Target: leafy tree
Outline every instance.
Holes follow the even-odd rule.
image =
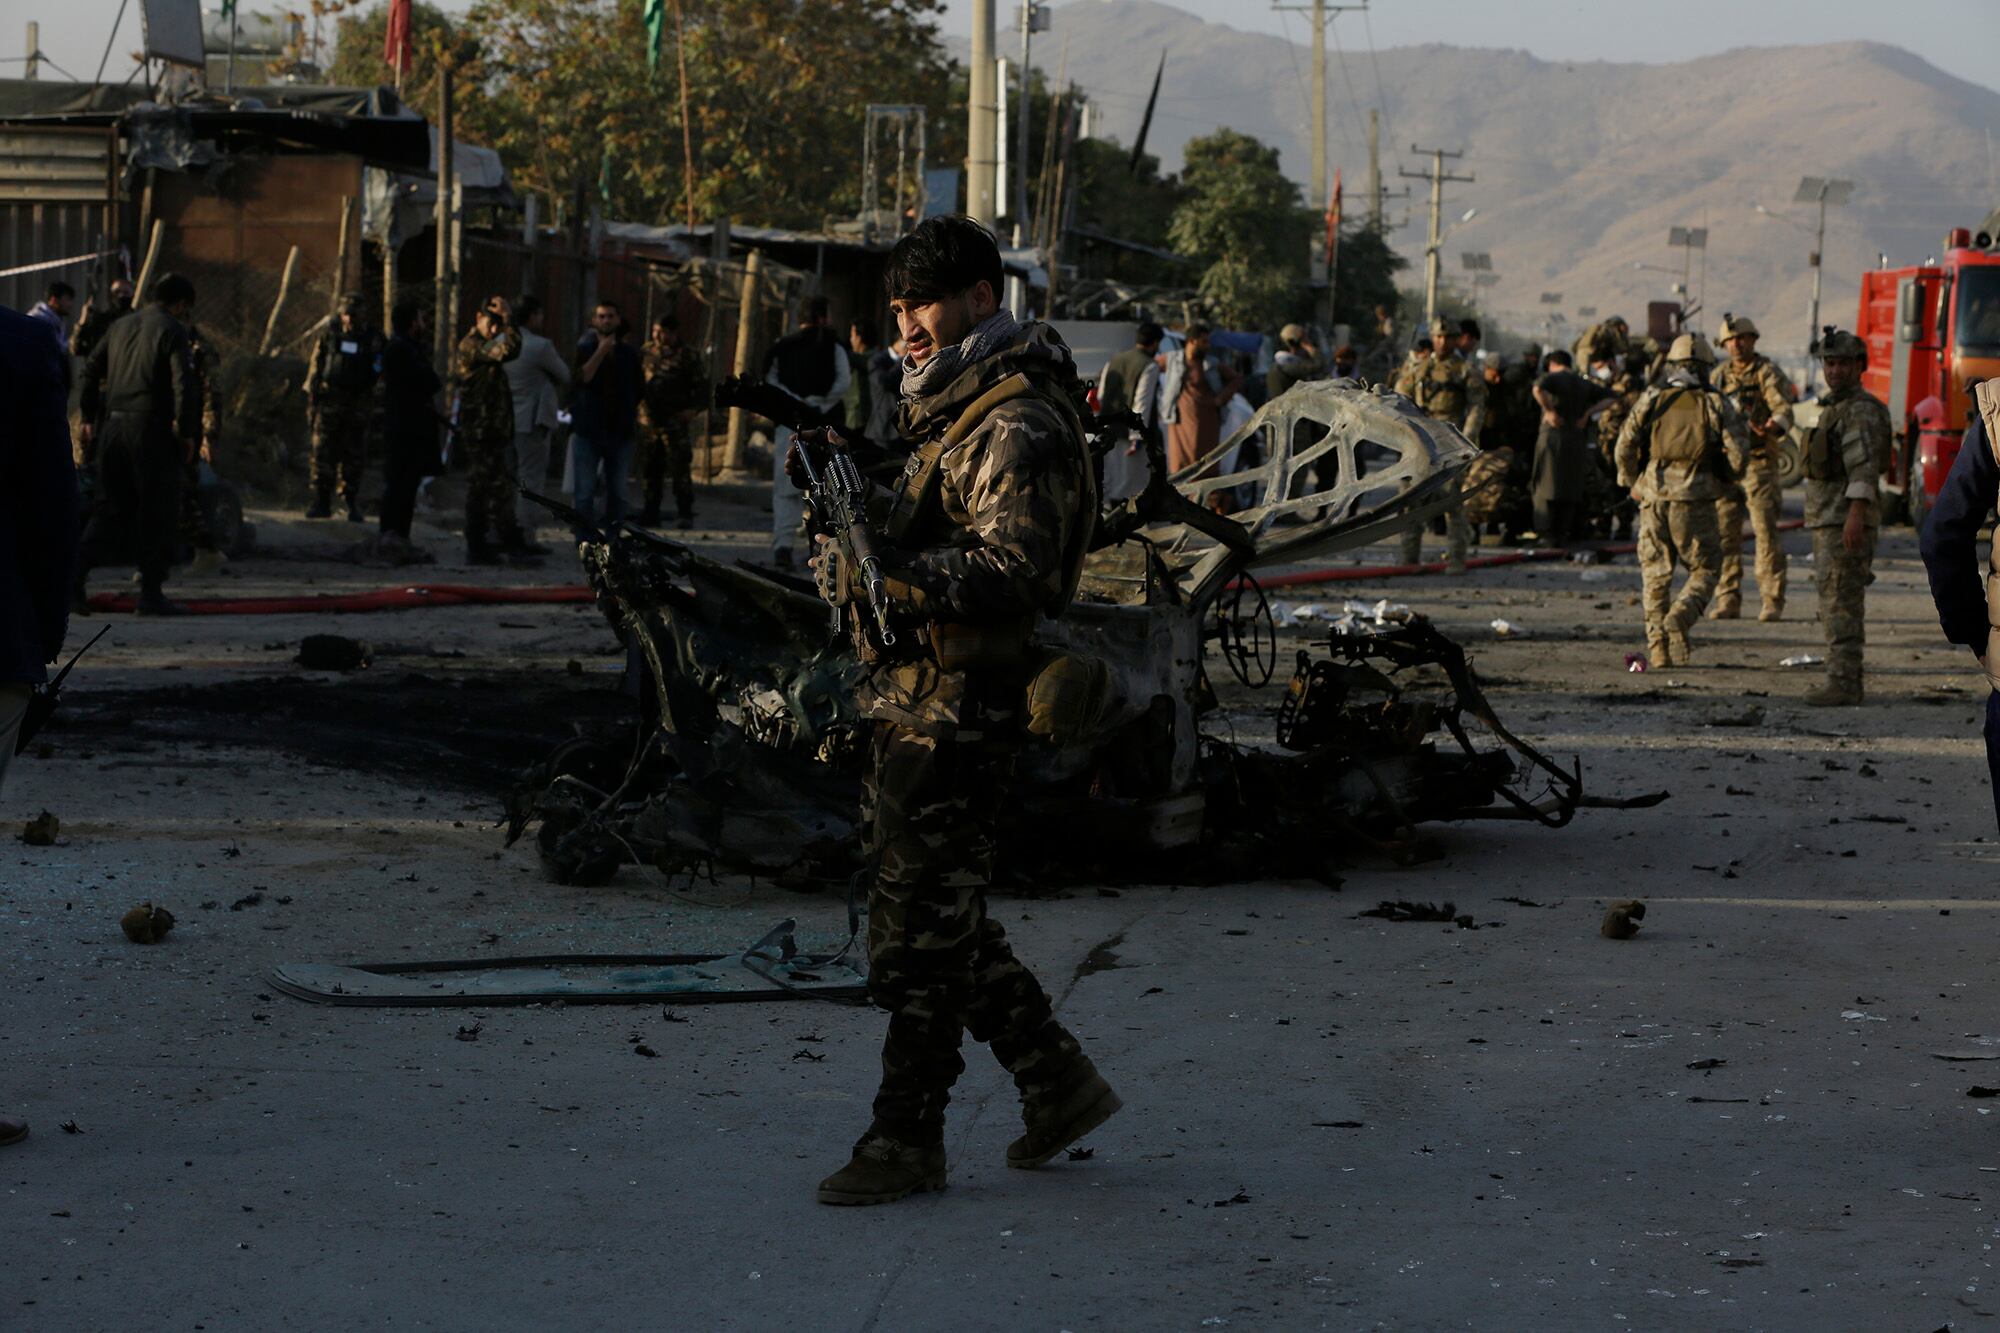
[[[1302,206],[1300,188],[1281,173],[1278,150],[1233,129],[1224,128],[1187,142],[1180,182],[1183,199],[1172,215],[1169,237],[1175,251],[1207,264],[1197,285],[1204,303],[1219,321],[1241,328],[1266,328],[1307,312],[1306,261],[1312,214]]]
[[[435,116],[439,62],[446,59],[459,68],[471,68],[481,56],[477,42],[442,10],[424,0],[414,0],[411,17],[412,51],[402,90],[403,100],[422,114]],[[328,79],[336,85],[362,87],[394,84],[394,70],[383,59],[388,13],[386,5],[340,20],[334,56],[328,70]],[[461,84],[454,92],[461,101],[469,91]]]
[[[1334,299],[1334,322],[1350,324],[1363,342],[1374,339],[1374,308],[1378,303],[1395,313],[1400,299],[1395,275],[1408,267],[1408,261],[1389,247],[1385,232],[1366,222],[1353,227],[1343,227],[1337,254]]]

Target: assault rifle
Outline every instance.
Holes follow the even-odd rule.
[[[838,433],[831,426],[795,433],[793,443],[808,483],[800,488],[806,493],[810,510],[809,528],[828,535],[866,593],[883,646],[894,645],[895,636],[889,625],[886,582],[874,535],[868,525],[865,509],[868,486]],[[822,454],[817,466],[813,458],[816,451]]]
[[[50,681],[34,689],[25,708],[18,732],[14,753],[18,755],[24,752],[35,736],[58,707],[63,685],[80,658],[94,646],[110,629],[106,625],[68,661]]]

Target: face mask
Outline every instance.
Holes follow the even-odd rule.
[[[1606,365],[1600,365],[1593,371],[1594,377],[1601,381],[1609,381],[1612,377],[1612,370],[1610,366]]]

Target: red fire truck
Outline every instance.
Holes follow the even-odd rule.
[[[2000,373],[2000,251],[1991,232],[1957,228],[1948,233],[1941,260],[1920,266],[1863,273],[1856,331],[1869,347],[1863,387],[1885,403],[1897,433],[1883,480],[1886,507],[1894,511],[1900,499],[1910,521],[1919,526],[1957,455],[1968,419],[1974,386]],[[1998,212],[1987,227],[2000,222]]]

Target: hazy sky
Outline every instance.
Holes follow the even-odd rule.
[[[1355,50],[1432,42],[1477,47],[1522,48],[1539,57],[1554,59],[1668,62],[1742,46],[1867,39],[1904,46],[1951,74],[2000,91],[2000,0],[1640,0],[1373,0],[1368,14],[1344,13],[1333,24],[1341,44]],[[40,20],[42,49],[58,66],[85,80],[95,72],[122,0],[0,0],[0,56],[11,58],[0,70],[18,76],[27,20]],[[1269,0],[1171,0],[1177,7],[1230,26],[1305,39],[1307,22],[1301,14],[1273,12]],[[121,76],[131,70],[124,53],[139,46],[139,0],[130,0],[107,68]],[[947,0],[947,32],[969,32],[970,0]],[[1011,29],[1018,0],[995,0],[1000,30]],[[306,6],[266,0],[242,0],[245,11]],[[1055,0],[1055,36],[1060,34],[1060,8],[1103,0]],[[443,0],[447,8],[463,10],[470,0]]]

